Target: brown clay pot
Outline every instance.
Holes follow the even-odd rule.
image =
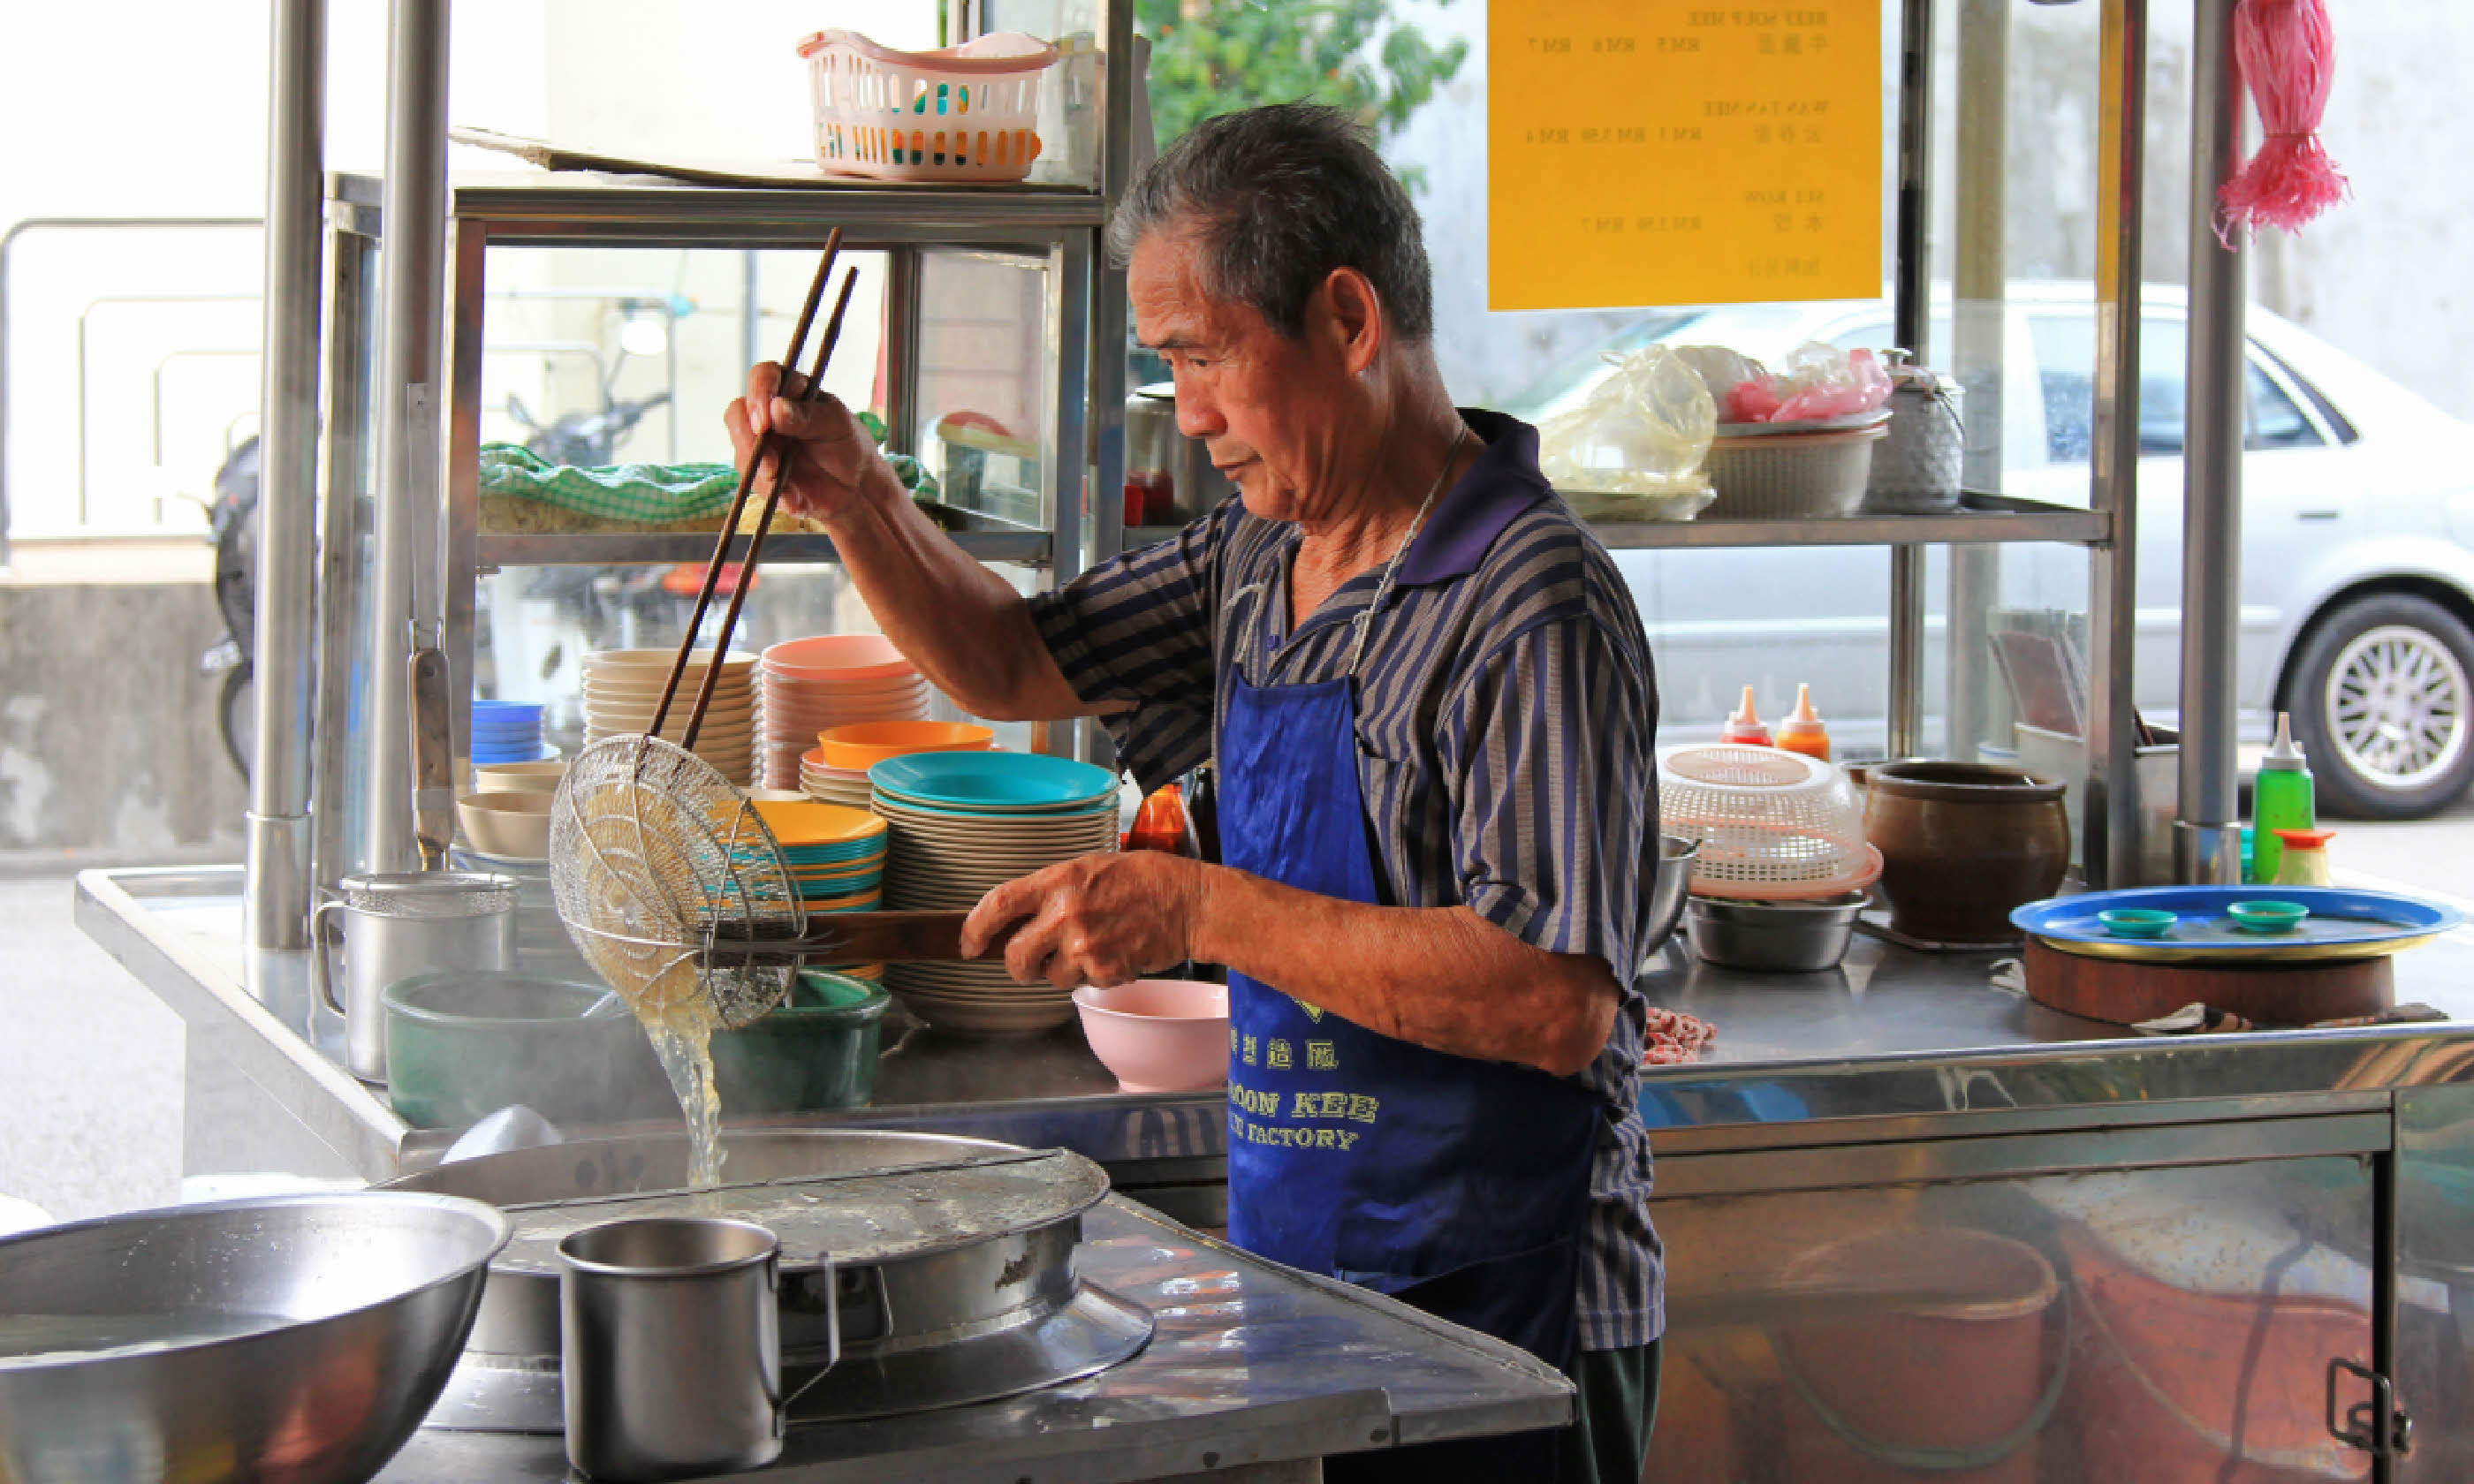
[[[1892,928],[1910,937],[1940,943],[1993,943],[2018,939],[2008,916],[2017,906],[2053,895],[2069,864],[2070,843],[2063,786],[2010,769],[1977,763],[1910,760],[1872,767],[1866,791],[1865,834],[1884,858],[1880,888],[1890,908]]]

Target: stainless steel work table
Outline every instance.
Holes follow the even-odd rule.
[[[1667,1253],[1668,1396],[1661,1436],[1708,1435],[1754,1453],[1795,1432],[1799,1393],[1776,1377],[1683,1369],[1687,1358],[1760,1356],[1809,1287],[1785,1281],[1820,1247],[1845,1232],[1976,1233],[2035,1247],[2075,1294],[2068,1236],[2209,1191],[2198,1211],[2264,1252],[2302,1240],[2328,1272],[2321,1296],[2358,1317],[2360,1335],[2308,1360],[2358,1359],[2392,1376],[2417,1416],[2413,1457],[2381,1462],[2374,1478],[2474,1478],[2474,932],[2461,930],[2399,959],[2396,995],[2448,1012],[2441,1023],[2159,1039],[2048,1012],[1988,982],[1998,954],[1922,954],[1860,937],[1841,969],[1811,977],[1726,973],[1669,950],[1643,981],[1651,1001],[1705,1017],[1718,1031],[1708,1061],[1645,1072],[1640,1101],[1657,1155],[1654,1215]],[[444,1137],[408,1129],[376,1093],[279,1022],[240,988],[237,870],[91,873],[79,881],[78,920],[187,1023],[186,1168],[384,1178],[435,1161]],[[1225,1209],[1225,1114],[1221,1095],[1119,1096],[1071,1027],[1031,1041],[974,1044],[918,1032],[894,1043],[881,1065],[875,1106],[813,1120],[925,1129],[1074,1148],[1107,1166],[1119,1191],[1193,1226],[1217,1226]],[[2037,1434],[2050,1479],[2122,1477],[2112,1408],[2068,1399]],[[2253,1286],[2263,1334],[2277,1335],[2283,1266],[2211,1277]],[[2293,1425],[2326,1437],[2316,1415]]]
[[[1076,1266],[1083,1278],[1151,1309],[1157,1330],[1141,1355],[1102,1375],[1005,1400],[874,1421],[794,1428],[777,1464],[738,1477],[833,1484],[923,1480],[1097,1484],[1243,1469],[1392,1446],[1559,1425],[1570,1418],[1570,1388],[1561,1376],[1516,1349],[1458,1328],[1355,1287],[1273,1267],[1113,1196],[1087,1213]],[[569,1477],[562,1438],[423,1430],[379,1477],[383,1484],[466,1484],[472,1480],[553,1481]]]

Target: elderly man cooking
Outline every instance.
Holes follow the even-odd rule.
[[[1535,429],[1496,414],[1454,409],[1432,353],[1430,273],[1414,206],[1358,131],[1335,110],[1292,104],[1213,118],[1177,142],[1132,187],[1111,224],[1140,334],[1173,368],[1178,420],[1243,491],[1166,543],[1127,555],[1027,602],[923,517],[847,410],[829,397],[794,409],[774,367],[759,367],[726,420],[742,463],[763,427],[778,431],[786,504],[823,519],[883,630],[959,706],[990,719],[1104,717],[1125,763],[1147,789],[1216,757],[1225,864],[1133,852],[1055,866],[989,894],[964,930],[971,951],[1019,924],[1004,953],[1017,980],[1111,985],[1191,959],[1230,969],[1229,1235],[1249,1252],[1368,1285],[1524,1347],[1575,1377],[1581,1421],[1558,1432],[1328,1461],[1332,1478],[1404,1468],[1418,1477],[1637,1480],[1656,1401],[1661,1253],[1646,1215],[1652,1161],[1635,1104],[1645,1008],[1632,987],[1654,837],[1652,664],[1633,603],[1609,557],[1542,479]]]

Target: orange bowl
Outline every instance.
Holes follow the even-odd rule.
[[[917,753],[987,750],[993,742],[993,728],[967,723],[907,720],[859,723],[825,730],[816,733],[823,765],[861,772],[886,758]]]

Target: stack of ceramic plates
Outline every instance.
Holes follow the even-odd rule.
[[[587,745],[617,735],[643,733],[653,718],[675,651],[637,649],[605,651],[587,656],[584,663],[583,699]],[[753,781],[753,752],[757,726],[754,681],[756,656],[735,651],[721,660],[721,671],[693,751],[733,783],[744,788]],[[674,743],[683,741],[696,695],[714,659],[709,651],[691,655],[660,735]]]
[[[882,905],[882,885],[888,842],[887,823],[869,811],[821,802],[802,797],[788,801],[767,792],[752,799],[751,806],[770,829],[815,932],[824,926],[812,921],[816,915],[874,910]],[[849,976],[875,981],[883,978],[884,965],[823,966]]]
[[[873,793],[865,769],[888,757],[930,752],[989,750],[994,730],[974,723],[912,721],[861,723],[830,729],[818,734],[818,746],[801,755],[800,785],[808,794],[824,801],[864,808],[871,806]]]
[[[764,708],[761,761],[765,786],[784,790],[801,786],[801,756],[815,747],[818,732],[850,724],[918,719],[926,715],[930,689],[913,665],[881,635],[820,635],[778,644],[764,650],[760,667]]]
[[[538,704],[475,699],[472,704],[470,761],[475,765],[537,761],[553,754],[544,752],[542,740],[542,706]]]
[[[992,888],[1050,865],[1118,847],[1117,779],[1104,768],[1046,755],[983,752],[941,752],[894,756],[870,768],[874,809],[891,827],[884,900],[889,910],[967,910]],[[1077,1016],[1069,991],[1014,984],[1001,961],[891,966],[886,984],[917,1017],[941,1029],[979,1035],[1032,1035]]]

